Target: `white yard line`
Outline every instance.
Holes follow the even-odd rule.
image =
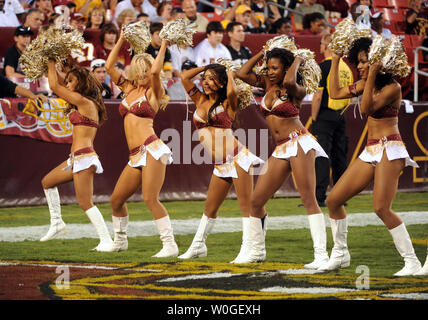
[[[48,224],[43,226],[31,226],[0,228],[0,241],[11,242],[28,241],[36,241],[46,234],[49,228]],[[272,217],[268,217],[268,230],[277,230],[290,229],[309,228],[308,220],[306,215],[294,215],[296,216]],[[89,224],[67,224],[67,233],[58,238],[65,239],[96,238],[98,237],[93,226]],[[152,236],[159,235],[153,221],[130,221],[128,229],[128,237],[147,236]],[[351,227],[356,226],[379,225],[383,225],[383,222],[373,213],[356,213],[348,215],[348,225]],[[242,228],[241,218],[223,218],[219,217],[211,233],[236,232],[240,232]],[[199,219],[176,220],[172,219],[172,225],[174,230],[174,234],[179,235],[194,234],[199,224]],[[428,212],[420,211],[413,211],[411,212],[397,212],[406,225],[421,224],[428,224]],[[107,220],[106,224],[113,236],[113,230],[112,223]],[[325,215],[326,226],[330,226],[328,215]]]

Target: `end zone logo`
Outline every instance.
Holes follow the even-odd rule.
[[[104,276],[73,278],[73,270],[69,271],[70,277],[68,289],[58,287],[54,280],[48,285],[55,298],[68,300],[81,299],[143,299],[164,300],[169,299],[182,300],[217,300],[262,300],[291,299],[379,299],[383,300],[398,299],[428,299],[428,278],[416,277],[394,278],[370,278],[370,286],[358,286],[359,273],[354,276],[339,275],[335,272],[329,273],[321,273],[317,271],[304,269],[301,264],[281,263],[268,263],[241,265],[235,265],[227,263],[197,262],[171,262],[169,263],[148,263],[111,268]]]

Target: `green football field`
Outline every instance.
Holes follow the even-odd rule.
[[[97,253],[90,251],[99,241],[95,238],[56,239],[48,242],[30,241],[29,240],[12,242],[8,240],[0,242],[0,259],[4,261],[17,260],[102,263],[156,262],[160,260],[150,257],[162,247],[158,235],[129,237],[129,250],[118,253]],[[354,274],[357,265],[366,265],[370,267],[371,274],[380,276],[391,275],[402,267],[403,261],[396,250],[389,232],[383,224],[363,226],[349,226],[348,243],[352,259],[350,268],[339,270],[343,274]],[[312,242],[308,228],[269,230],[269,224],[266,238],[267,262],[308,263],[313,257]],[[0,208],[0,228],[14,228],[20,232],[25,232],[25,228],[20,227],[45,226],[47,231],[49,221],[48,206],[25,207]],[[197,260],[211,262],[227,262],[233,260],[239,251],[241,243],[241,232],[223,232],[219,231],[207,237],[208,256]],[[173,220],[199,219],[203,211],[204,201],[172,201],[174,202],[163,202]],[[393,210],[400,213],[409,211],[428,212],[428,200],[427,193],[398,193],[393,204]],[[299,198],[279,198],[270,200],[266,207],[270,218],[285,216],[305,216],[305,209],[297,206],[301,203]],[[427,253],[428,226],[425,222],[407,225],[417,255],[423,264]],[[374,217],[371,194],[357,196],[350,200],[346,209],[350,216],[355,213],[367,213],[367,217]],[[64,205],[61,210],[65,224],[90,224],[84,212],[76,205]],[[136,222],[153,220],[150,213],[143,202],[128,203],[131,224]],[[240,212],[237,200],[231,199],[225,201],[219,210],[219,218],[240,218]],[[181,255],[187,249],[193,238],[193,233],[175,235]],[[108,204],[97,204],[107,223],[111,223],[111,210]],[[332,246],[331,230],[327,227],[329,253]],[[176,258],[162,259],[162,261],[176,261]],[[328,209],[322,208],[327,220]],[[154,225],[147,227],[155,229]]]

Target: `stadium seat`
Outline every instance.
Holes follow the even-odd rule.
[[[372,3],[373,7],[376,8],[393,8],[395,7],[391,4],[390,4],[388,0],[373,0]]]
[[[397,9],[408,9],[409,7],[409,5],[408,0],[388,0],[388,1],[392,6],[393,7]]]
[[[222,21],[224,16],[222,15],[224,14],[219,15],[214,12],[197,12],[201,15],[205,17],[210,21]]]
[[[384,17],[385,21],[396,21],[394,22],[400,21],[404,21],[405,14],[405,10],[404,9],[382,8],[375,8],[375,11],[383,11],[384,13]]]

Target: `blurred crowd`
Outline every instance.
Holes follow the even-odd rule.
[[[183,98],[185,94],[182,90],[175,90],[174,83],[183,69],[209,64],[218,58],[230,59],[244,64],[254,53],[243,45],[247,33],[269,33],[290,35],[325,35],[334,31],[334,25],[346,17],[350,17],[362,27],[371,28],[374,35],[381,34],[385,37],[391,37],[394,31],[388,28],[388,22],[382,11],[376,11],[372,0],[238,0],[234,1],[152,0],[0,0],[0,26],[16,28],[14,34],[14,45],[3,54],[1,67],[3,76],[14,79],[26,77],[19,65],[19,57],[36,33],[53,25],[69,24],[85,35],[85,44],[81,51],[72,53],[76,63],[90,69],[105,86],[105,98],[116,97],[117,91],[110,82],[104,66],[107,58],[119,37],[123,25],[143,20],[150,26],[152,41],[146,52],[156,56],[161,44],[159,33],[165,23],[177,19],[184,19],[195,24],[198,32],[206,32],[206,38],[195,47],[184,47],[170,46],[165,57],[164,70],[166,80],[176,98]],[[420,0],[409,0],[402,22],[404,33],[425,36],[427,31],[427,2]],[[132,53],[128,47],[123,47],[117,66],[125,73],[132,59]],[[96,37],[87,37],[89,30],[99,30]],[[227,45],[222,44],[225,33],[230,41]]]

